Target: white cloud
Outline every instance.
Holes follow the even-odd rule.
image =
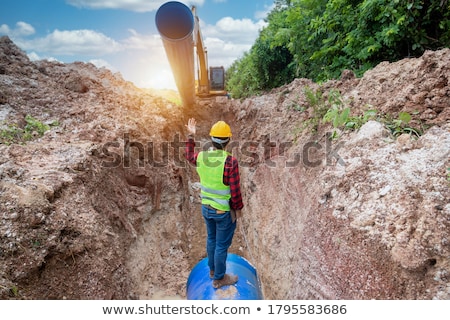
[[[15,30],[19,36],[26,36],[31,35],[35,33],[35,31],[34,27],[29,24],[25,22],[20,21],[16,23],[17,28]]]
[[[251,43],[235,43],[227,41],[217,38],[206,38],[204,41],[207,48],[208,54],[208,60],[209,66],[223,66],[226,68],[230,66],[234,61],[242,56],[244,52],[249,51],[252,45]]]
[[[34,52],[30,52],[32,53],[27,54],[28,58],[32,61],[46,60],[51,61],[59,61],[59,60],[53,57],[48,57],[42,58],[40,55],[33,51]]]
[[[158,48],[162,48],[162,42],[159,35],[155,34],[149,35],[143,35],[132,29],[127,30],[131,33],[131,36],[123,41],[124,47],[128,50],[151,50],[153,51]]]
[[[267,18],[268,14],[275,8],[275,4],[273,2],[273,4],[269,6],[267,5],[263,6],[265,7],[265,10],[259,11],[258,10],[255,14],[255,18],[258,19],[263,19]]]
[[[189,7],[194,6],[192,5],[197,6],[203,6],[203,5],[205,1],[206,0],[185,0],[187,1],[180,0],[182,1],[178,1],[183,3]],[[165,0],[164,2],[166,2]]]
[[[41,60],[40,56],[35,52],[32,52],[27,55],[30,60],[32,61],[36,61]]]
[[[261,29],[268,24],[262,20],[259,20],[255,22],[250,19],[234,19],[230,17],[225,17],[220,20],[214,25],[205,25],[203,21],[200,21],[200,26],[206,48],[208,52],[208,62],[209,66],[223,66],[226,68],[230,66],[234,61],[242,56],[244,52],[249,51],[258,36]]]
[[[2,34],[7,35],[11,33],[11,31],[8,25],[4,24],[3,23],[0,27],[0,34]]]
[[[92,59],[88,61],[93,64],[98,68],[102,68],[103,67],[108,69],[112,71],[113,72],[117,72],[118,70],[107,61],[102,59]]]
[[[17,37],[27,36],[31,35],[35,33],[35,30],[33,26],[25,22],[21,21],[20,21],[16,23],[16,27],[12,29],[8,26],[9,25],[4,24],[0,26],[0,34],[4,34],[9,36],[9,37],[13,39]]]
[[[101,33],[90,30],[78,30],[62,31],[56,30],[44,37],[31,40],[26,40],[22,39],[17,41],[17,44],[25,50],[35,50],[39,52],[48,53],[56,55],[83,55],[98,56],[117,52],[122,49],[119,43]]]
[[[220,20],[214,25],[201,26],[203,37],[210,37],[219,38],[226,41],[244,43],[249,44],[253,44],[255,40],[258,36],[261,29],[268,24],[262,20],[254,22],[250,19],[234,19],[230,17],[225,17]]]
[[[67,0],[66,2],[71,5],[81,8],[100,9],[120,9],[133,11],[140,12],[146,12],[155,11],[163,4],[168,1],[164,0]],[[189,5],[203,5],[204,0],[191,0],[189,1],[179,1]]]

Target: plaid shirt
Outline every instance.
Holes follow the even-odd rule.
[[[231,197],[230,202],[230,207],[235,210],[239,210],[243,208],[243,204],[242,197],[240,189],[240,178],[238,162],[236,158],[230,155],[226,158],[223,179],[223,184],[230,186]],[[198,153],[195,153],[195,141],[190,137],[186,143],[186,148],[185,152],[186,158],[189,162],[195,165],[197,160]]]

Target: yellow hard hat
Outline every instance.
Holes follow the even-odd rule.
[[[226,122],[222,121],[218,121],[212,126],[210,132],[210,136],[215,137],[231,137],[232,135],[230,127]]]

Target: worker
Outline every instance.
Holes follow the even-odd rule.
[[[223,286],[236,284],[239,276],[226,273],[226,262],[228,250],[231,245],[237,222],[242,214],[243,203],[240,188],[240,179],[239,168],[237,159],[224,150],[232,137],[230,126],[223,121],[219,121],[211,127],[210,134],[213,146],[208,151],[194,152],[195,145],[196,119],[190,118],[186,126],[188,133],[188,139],[186,143],[186,157],[189,162],[195,165],[200,178],[201,192],[202,214],[206,225],[207,237],[206,247],[209,269],[213,287],[217,289]]]

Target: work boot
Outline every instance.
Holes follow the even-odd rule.
[[[223,286],[236,284],[235,283],[238,281],[238,276],[234,275],[225,274],[225,276],[221,279],[217,280],[213,280],[213,284],[212,282],[213,287],[217,289]]]

